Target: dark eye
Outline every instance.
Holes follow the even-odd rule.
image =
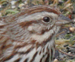
[[[43,20],[45,22],[49,22],[50,20],[50,18],[48,17],[44,17]]]

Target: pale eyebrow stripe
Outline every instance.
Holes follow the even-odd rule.
[[[48,12],[47,12],[43,11],[45,12],[40,12],[32,14],[33,15],[23,16],[21,17],[16,21],[20,23],[22,22],[29,21],[42,19],[43,17],[48,16],[57,17],[58,15],[51,12],[52,13]]]

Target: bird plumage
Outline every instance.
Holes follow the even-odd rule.
[[[56,24],[58,20],[60,21],[59,17],[60,17],[61,12],[56,10],[58,10],[58,9],[50,7],[51,6],[46,6],[40,5],[42,6],[35,6],[31,8],[27,8],[19,13],[11,16],[5,17],[1,17],[0,20],[0,62],[51,62],[55,52],[55,47],[54,38],[57,32],[59,31],[60,28],[61,27]],[[49,18],[49,22],[44,21],[43,17],[44,19],[44,17]]]

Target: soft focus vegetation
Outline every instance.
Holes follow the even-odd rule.
[[[15,14],[21,11],[22,9],[36,5],[48,5],[58,7],[59,9],[62,13],[64,15],[68,17],[72,20],[75,20],[75,0],[0,0],[0,17],[5,16],[9,16],[13,14]],[[58,51],[59,55],[55,57],[57,58],[53,61],[56,62],[75,62],[75,24],[74,23],[70,23],[72,24],[65,25],[61,31],[60,30],[56,37],[55,40],[56,38],[55,42],[56,40],[56,48]]]

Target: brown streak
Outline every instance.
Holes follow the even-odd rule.
[[[32,23],[36,23],[36,21],[32,20],[34,21],[28,21],[19,23],[20,26],[25,27],[31,25]]]
[[[41,46],[45,45],[48,41],[49,43],[49,40],[53,39],[52,38],[55,34],[54,32],[47,40],[43,41],[40,45]]]
[[[53,49],[51,47],[51,61],[53,58]]]
[[[0,26],[0,30],[2,28],[4,28],[4,26]]]
[[[54,8],[49,6],[47,6],[41,5],[43,6],[38,6],[30,8],[29,8],[27,12],[29,15],[35,13],[44,11],[51,12],[52,12],[59,15],[61,13]]]
[[[24,62],[28,62],[28,58],[24,60]]]
[[[13,62],[19,62],[21,58],[18,58],[18,59]]]
[[[40,62],[42,62],[42,61],[45,56],[44,54],[40,60]]]
[[[56,9],[58,8],[54,8],[49,6],[43,5],[39,5],[41,6],[34,6],[31,8],[27,8],[23,10],[18,14],[17,13],[17,17],[22,16],[25,14],[30,15],[34,13],[45,11],[50,12],[52,12],[59,15],[60,14],[59,10],[57,11]]]
[[[33,62],[35,59],[38,53],[37,51],[33,56],[30,62]]]
[[[11,22],[15,21],[20,17],[25,16],[23,15],[27,16],[30,15],[34,13],[45,11],[50,12],[52,12],[58,15],[62,13],[58,10],[56,9],[58,8],[50,7],[49,5],[45,6],[47,5],[37,5],[39,6],[35,6],[27,8],[18,13],[14,15],[11,15],[9,19],[9,15],[8,17],[1,17],[0,19],[3,20],[5,21],[3,22],[7,22],[7,21]]]
[[[15,49],[27,46],[27,45],[31,45],[31,43],[23,42],[24,43],[20,42],[21,44],[15,46]],[[16,41],[16,42],[20,43],[17,41]]]
[[[1,61],[6,61],[12,58],[13,56],[14,58],[15,53],[12,53],[11,55],[2,59]]]
[[[15,53],[22,54],[27,54],[31,51],[32,51],[34,47],[32,47],[25,52],[17,52]]]
[[[46,59],[45,62],[49,62],[49,52],[48,55],[46,53],[47,57]]]

